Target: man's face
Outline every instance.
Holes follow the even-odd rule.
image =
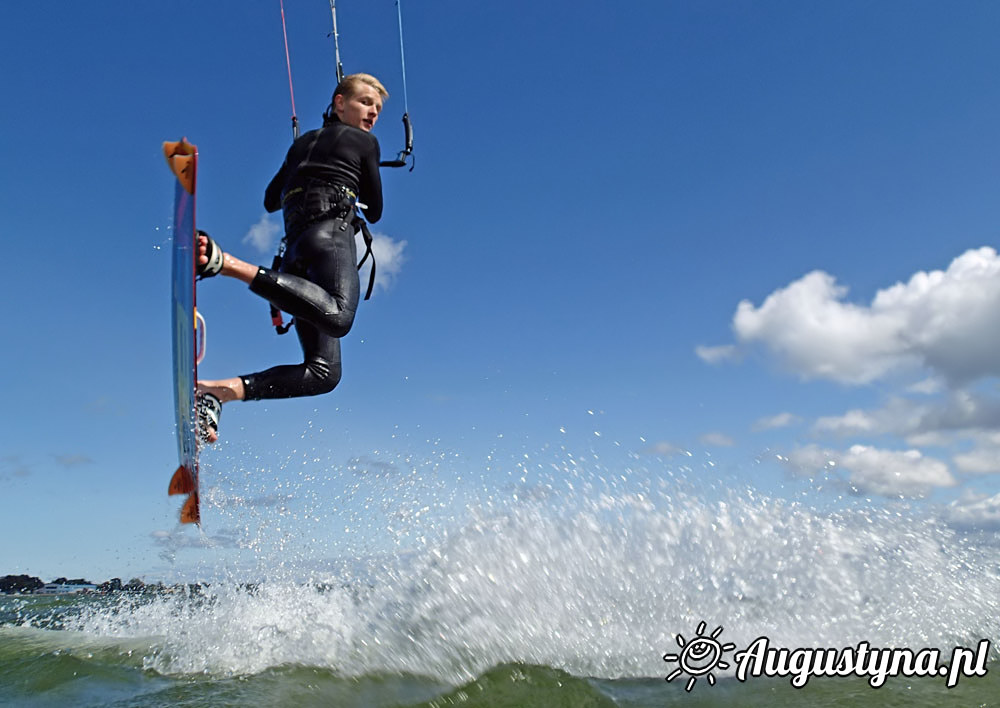
[[[338,117],[344,123],[361,129],[370,132],[377,120],[382,107],[382,97],[376,89],[366,84],[359,84],[351,96],[340,94],[335,99],[335,109]]]

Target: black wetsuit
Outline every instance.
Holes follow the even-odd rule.
[[[268,213],[283,209],[287,246],[279,271],[261,267],[249,288],[295,318],[295,327],[304,355],[303,364],[279,366],[242,377],[246,400],[308,396],[330,392],[341,379],[341,355],[339,338],[347,334],[353,324],[359,296],[353,205],[356,200],[365,205],[364,215],[372,224],[381,218],[382,200],[379,170],[380,151],[376,137],[365,131],[334,120],[325,127],[304,134],[291,145],[283,164],[266,189],[264,203]]]

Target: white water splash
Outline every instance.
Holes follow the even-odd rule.
[[[150,637],[146,667],[164,673],[252,674],[284,663],[329,668],[343,675],[408,672],[451,682],[466,680],[497,664],[513,661],[544,664],[577,674],[611,678],[664,675],[663,653],[676,648],[675,634],[691,635],[700,621],[725,628],[725,638],[742,649],[762,634],[785,647],[842,647],[866,640],[877,646],[946,648],[1000,635],[1000,552],[995,545],[975,545],[953,530],[919,511],[863,509],[821,513],[799,504],[743,492],[712,500],[671,491],[674,485],[661,481],[640,492],[589,489],[524,501],[485,501],[469,512],[465,523],[405,553],[379,556],[369,571],[335,574],[333,587],[282,580],[277,573],[250,592],[233,582],[213,584],[202,596],[160,598],[90,611],[70,628],[101,637]]]

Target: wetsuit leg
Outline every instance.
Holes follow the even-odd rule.
[[[281,273],[261,266],[249,289],[294,317],[308,322],[322,332],[333,337],[342,337],[348,333],[353,323],[358,304],[360,287],[356,267],[357,258],[353,226],[345,219],[316,221],[290,241]]]
[[[295,327],[304,355],[303,364],[276,366],[262,372],[242,377],[246,400],[255,400],[311,396],[331,392],[340,381],[342,372],[340,339],[322,333],[314,326],[303,320],[296,320]]]
[[[360,287],[356,267],[356,250],[353,227],[347,222],[338,219],[315,222],[290,241],[280,273],[262,267],[250,287],[255,292],[295,317],[297,334],[303,350],[303,364],[278,366],[259,373],[242,376],[246,400],[282,398],[316,395],[329,392],[339,383],[342,371],[339,339],[351,329],[358,303]]]

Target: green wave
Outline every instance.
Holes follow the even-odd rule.
[[[143,658],[150,648],[149,642],[88,637],[77,632],[20,627],[0,627],[0,705],[35,706],[66,706],[107,705],[121,699],[129,700],[151,689],[164,680],[142,669]]]
[[[418,704],[413,708],[445,708],[449,706],[461,706],[465,708],[544,708],[615,708],[618,704],[589,681],[550,667],[519,664],[506,664],[487,671],[475,680],[432,700]]]
[[[949,689],[938,679],[907,680],[899,677],[876,691],[862,679],[817,679],[801,690],[792,688],[787,680],[763,679],[742,683],[722,677],[715,686],[699,684],[691,694],[661,678],[618,680],[581,678],[551,667],[515,663],[496,666],[457,688],[427,677],[393,674],[375,674],[353,677],[342,676],[333,669],[293,665],[277,667],[252,675],[221,677],[209,675],[165,676],[142,668],[143,645],[148,652],[150,644],[89,639],[71,632],[0,627],[0,704],[30,708],[73,706],[81,708],[249,708],[257,706],[272,708],[599,708],[609,707],[646,708],[673,706],[780,708],[809,704],[813,708],[867,706],[935,708],[943,706],[993,705],[1000,689],[1000,666],[991,663],[989,675]]]

